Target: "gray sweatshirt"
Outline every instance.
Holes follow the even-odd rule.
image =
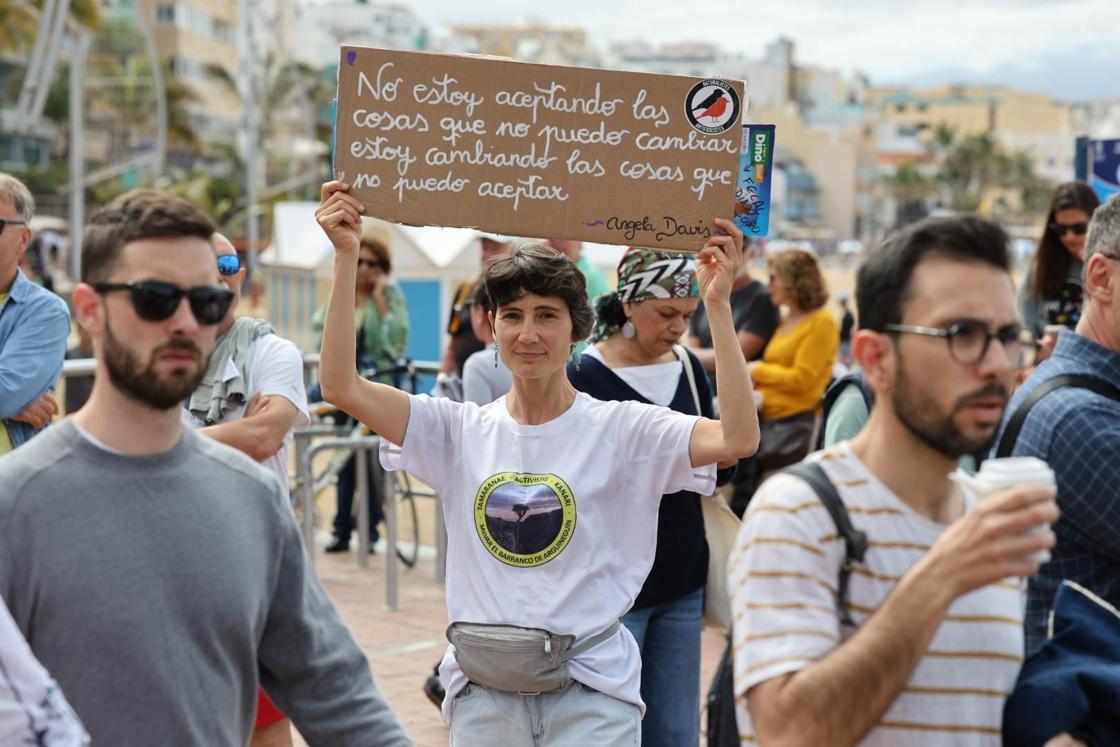
[[[152,457],[127,457],[107,452],[85,439],[68,418],[0,460],[0,592],[38,659],[55,677],[97,745],[196,745],[200,747],[243,747],[251,736],[258,681],[311,744],[335,747],[410,744],[401,727],[372,680],[368,663],[308,564],[298,529],[278,479],[241,453],[188,430],[174,449]]]

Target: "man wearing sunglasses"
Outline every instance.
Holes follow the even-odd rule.
[[[141,190],[123,195],[91,216],[83,237],[82,282],[73,293],[76,314],[93,339],[98,366],[93,391],[82,409],[0,462],[0,593],[35,654],[56,678],[96,744],[154,744],[243,747],[250,738],[260,682],[312,745],[406,745],[409,741],[370,677],[369,665],[309,566],[285,489],[276,476],[244,454],[182,427],[182,402],[198,386],[234,293],[222,287],[212,244],[213,222],[190,203],[155,191]]]
[[[70,328],[69,310],[60,298],[29,280],[19,267],[31,238],[30,224],[34,208],[32,196],[24,184],[8,174],[0,173],[0,457],[26,442],[50,422],[59,409],[51,392],[61,372]]]
[[[877,399],[866,425],[855,438],[808,457],[837,492],[854,527],[864,533],[868,545],[862,559],[849,564],[837,524],[814,489],[802,478],[782,473],[762,484],[745,517],[729,567],[735,617],[735,687],[740,735],[763,744],[887,744],[926,745],[998,743],[1004,699],[1013,686],[1022,657],[1022,588],[1008,577],[1030,577],[1039,567],[1025,555],[1053,545],[1053,533],[1020,534],[1058,517],[1051,490],[1006,490],[975,506],[948,478],[962,455],[985,449],[993,441],[1023,349],[1004,231],[975,216],[924,220],[892,237],[859,268],[856,295],[861,328],[853,337],[853,353]]]
[[[1104,392],[1078,386],[1063,386],[1045,395],[1029,410],[1011,454],[1015,456],[1036,456],[1046,461],[1055,471],[1062,517],[1054,528],[1058,540],[1051,559],[1029,583],[1026,619],[1026,647],[1028,656],[1039,650],[1046,638],[1048,620],[1055,595],[1065,578],[1076,582],[1115,606],[1120,604],[1120,505],[1116,491],[1120,481],[1120,403]],[[1044,385],[1063,375],[1076,374],[1120,388],[1120,198],[1115,196],[1094,212],[1085,245],[1083,278],[1084,304],[1076,329],[1060,332],[1053,354],[1040,364],[1016,393],[1008,409],[1003,427],[1022,403]]]
[[[181,411],[185,424],[218,441],[241,451],[269,469],[286,485],[289,478],[289,455],[294,429],[310,422],[303,382],[302,356],[293,343],[278,336],[268,321],[236,315],[246,273],[235,248],[225,236],[215,232],[211,239],[221,283],[233,293],[233,300],[217,331],[218,335],[206,374]],[[254,727],[252,747],[291,747],[290,723],[262,691]]]
[[[276,335],[271,325],[266,320],[236,316],[246,272],[234,247],[226,237],[215,233],[211,241],[216,256],[220,282],[234,294],[229,310],[218,326],[214,352],[200,386],[192,393],[183,412],[184,422],[212,438],[240,450],[268,468],[286,485],[289,474],[289,453],[295,428],[309,423],[301,354],[293,343]]]

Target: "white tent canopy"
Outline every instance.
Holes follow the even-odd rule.
[[[470,277],[478,272],[481,247],[479,231],[467,229],[405,226],[365,217],[364,230],[385,240],[392,250],[394,276],[402,279],[448,277]],[[322,277],[330,275],[334,250],[315,219],[316,202],[281,202],[274,207],[273,243],[261,254],[262,265],[309,270]]]
[[[393,252],[394,275],[401,278],[418,278],[438,276],[469,277],[478,273],[481,233],[473,229],[406,226],[369,218],[364,218],[365,230],[386,239]],[[333,249],[315,219],[314,215],[318,202],[281,202],[274,207],[273,243],[261,254],[262,264],[312,270],[321,276],[330,276]],[[583,253],[590,263],[612,275],[627,246],[583,242]]]

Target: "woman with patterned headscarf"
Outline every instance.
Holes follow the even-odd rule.
[[[713,417],[712,396],[707,377],[699,360],[679,344],[700,301],[695,256],[632,249],[623,256],[618,269],[618,290],[596,300],[596,322],[579,365],[569,364],[568,377],[576,388],[600,400],[635,401],[667,407],[685,414]],[[642,732],[642,745],[697,744],[699,739],[700,636],[709,555],[698,493],[682,491],[661,497],[654,564],[632,608],[622,621],[636,639],[642,656],[641,695],[647,706]],[[730,479],[734,461],[717,473],[717,485]]]

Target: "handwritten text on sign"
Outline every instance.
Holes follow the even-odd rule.
[[[372,216],[412,225],[470,226],[517,236],[574,239],[697,251],[713,231],[712,218],[733,215],[740,149],[739,125],[746,100],[740,82],[541,65],[476,57],[342,47],[335,141],[335,176],[349,182]]]

